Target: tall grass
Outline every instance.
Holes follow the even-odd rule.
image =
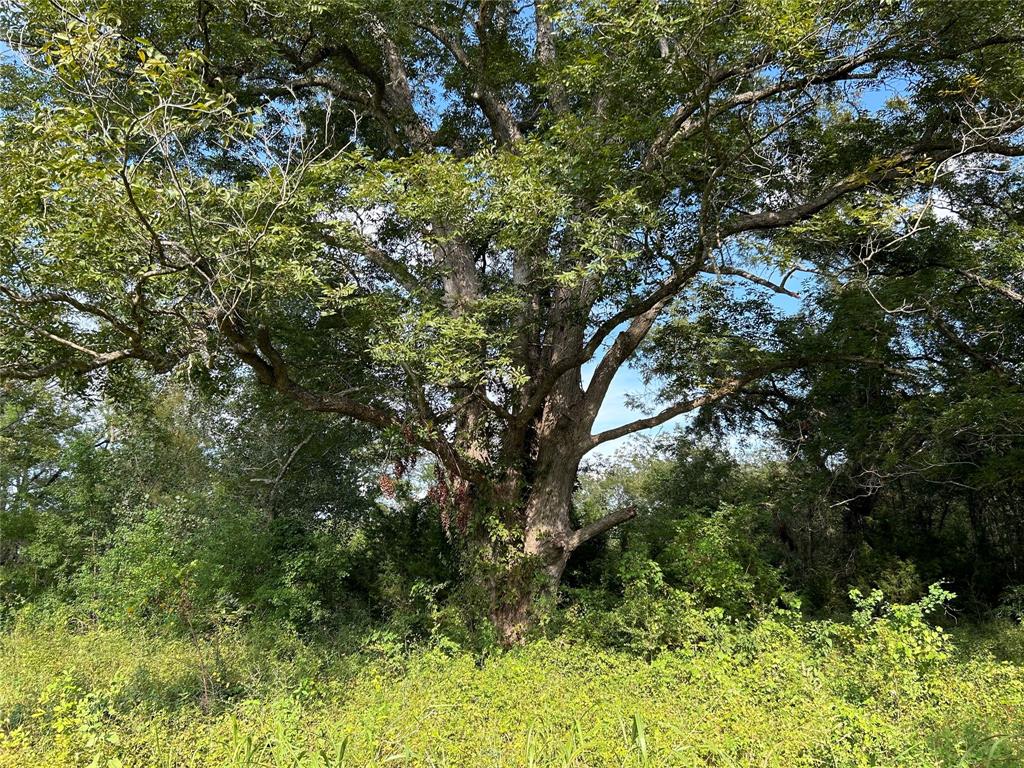
[[[882,630],[768,621],[728,642],[658,654],[652,661],[583,645],[548,640],[489,660],[426,648],[410,653],[344,652],[328,644],[235,631],[199,640],[155,636],[140,630],[94,628],[84,632],[22,627],[0,639],[0,766],[21,768],[53,766],[139,767],[328,768],[379,766],[761,766],[766,767],[943,766],[1024,766],[1024,670],[1016,660],[999,660],[993,652],[945,642],[942,652],[913,655],[914,645]],[[1023,628],[1005,625],[986,642],[995,650],[1022,647]]]

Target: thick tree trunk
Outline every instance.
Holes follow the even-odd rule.
[[[509,567],[500,569],[491,586],[491,604],[490,617],[499,640],[506,647],[522,643],[536,625],[547,598],[553,599],[570,556],[579,542],[579,533],[573,528],[571,513],[579,463],[579,457],[563,445],[542,453],[535,465],[528,492],[516,515],[521,526],[520,551],[511,554]]]
[[[527,561],[518,568],[510,569],[491,583],[491,602],[489,618],[494,629],[497,640],[503,647],[508,648],[524,643],[536,628],[546,608],[550,607],[550,601],[554,599],[568,558],[568,554],[548,563]]]
[[[526,590],[521,590],[518,594],[495,596],[496,600],[492,605],[490,617],[497,638],[502,647],[509,648],[522,644],[527,638],[534,624],[535,596]]]
[[[503,518],[517,527],[513,551],[490,548],[492,559],[489,581],[490,597],[490,617],[499,641],[507,647],[522,643],[536,626],[542,612],[555,597],[568,561],[574,550],[585,542],[634,516],[633,509],[616,510],[577,529],[572,522],[573,498],[581,459],[585,452],[592,419],[579,418],[579,396],[582,392],[577,380],[559,403],[560,417],[546,410],[550,418],[543,421],[536,437],[536,454],[519,465],[527,467],[517,480],[508,484],[505,497],[514,513]]]

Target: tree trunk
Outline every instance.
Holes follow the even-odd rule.
[[[499,641],[505,648],[523,643],[540,618],[543,600],[554,598],[567,562],[575,546],[575,532],[571,523],[572,500],[579,461],[562,456],[563,461],[548,465],[534,481],[525,502],[516,515],[521,524],[520,551],[507,553],[503,567],[497,568],[490,585],[490,618]]]
[[[517,567],[506,570],[491,582],[491,601],[489,618],[493,626],[497,640],[505,648],[523,644],[537,627],[545,607],[550,607],[548,601],[554,600],[569,553],[551,562],[545,563],[529,558]]]
[[[498,599],[492,605],[491,612],[489,617],[500,645],[505,648],[510,648],[525,642],[534,623],[533,613],[535,596],[524,590],[517,595],[494,596]]]

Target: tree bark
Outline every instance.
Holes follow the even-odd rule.
[[[534,465],[534,472],[528,493],[516,516],[521,525],[521,551],[508,553],[505,557],[499,556],[506,566],[495,569],[489,583],[490,599],[490,619],[500,643],[505,647],[515,646],[524,642],[537,625],[549,600],[554,600],[567,564],[574,550],[585,542],[632,518],[636,512],[631,509],[617,511],[578,528],[574,527],[572,517],[573,499],[582,451],[570,440],[553,440]]]

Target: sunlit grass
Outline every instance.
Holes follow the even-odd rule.
[[[815,632],[768,622],[744,637],[739,645],[660,654],[651,663],[630,655],[559,642],[544,642],[489,660],[425,649],[409,654],[355,654],[292,638],[269,643],[250,633],[230,632],[197,645],[185,639],[154,637],[135,630],[95,629],[82,633],[20,629],[0,642],[0,766],[197,766],[317,768],[380,766],[772,766],[907,766],[1019,766],[1024,764],[1024,670],[1016,663],[965,649],[937,661],[894,665],[875,638],[832,647],[809,639]],[[1001,643],[1016,648],[1022,629],[1005,626]]]

